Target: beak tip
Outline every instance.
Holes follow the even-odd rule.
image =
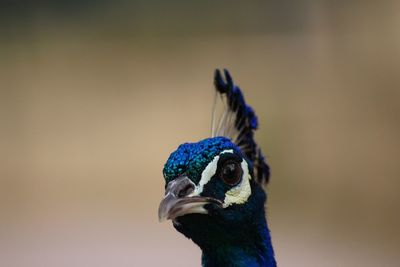
[[[168,211],[167,213],[161,204],[160,205],[158,212],[158,219],[160,223],[166,221],[168,218]]]
[[[167,220],[168,218],[165,217],[167,216],[160,216],[159,214],[158,219],[160,223],[161,223]]]

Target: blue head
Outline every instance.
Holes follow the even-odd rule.
[[[215,130],[213,135],[218,135],[195,143],[185,143],[181,145],[171,154],[164,167],[163,172],[165,180],[166,194],[159,208],[159,214],[160,220],[171,219],[175,228],[180,232],[200,246],[203,252],[203,265],[208,266],[275,266],[270,237],[265,218],[264,206],[266,199],[266,194],[263,188],[263,181],[268,181],[269,169],[253,138],[253,132],[257,126],[257,120],[252,109],[244,103],[244,99],[238,87],[234,86],[229,75],[226,71],[227,83],[223,82],[218,71],[215,82],[218,92],[227,94],[228,110],[223,119],[219,122],[220,128]]]

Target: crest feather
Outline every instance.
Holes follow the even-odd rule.
[[[251,106],[247,105],[241,90],[238,86],[234,84],[233,80],[229,72],[225,68],[224,71],[225,80],[223,77],[219,69],[215,70],[214,83],[216,90],[216,95],[213,109],[212,128],[212,137],[223,136],[228,138],[240,148],[240,149],[253,164],[256,182],[267,183],[269,179],[269,168],[261,151],[258,147],[254,139],[254,132],[258,126],[257,116]],[[222,113],[217,117],[217,107],[218,95],[220,96],[223,104]]]

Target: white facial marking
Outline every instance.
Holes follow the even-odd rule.
[[[242,204],[246,202],[251,194],[251,190],[250,181],[251,177],[249,173],[248,166],[247,162],[243,159],[241,163],[241,167],[243,171],[243,174],[241,182],[236,186],[231,189],[225,193],[225,197],[224,201],[223,208],[225,208],[233,204]]]
[[[240,183],[225,193],[225,197],[223,205],[223,208],[226,208],[233,204],[242,204],[246,202],[251,194],[251,189],[250,182],[251,176],[250,176],[247,162],[243,159],[241,163],[241,167],[243,171],[243,175]],[[213,160],[208,164],[202,173],[200,181],[198,185],[196,185],[194,191],[188,196],[199,196],[203,191],[204,187],[211,179],[215,174],[217,169],[217,165],[221,154],[228,153],[233,153],[233,149],[222,151],[219,155],[215,156]]]
[[[217,169],[217,164],[221,154],[228,153],[233,153],[232,149],[228,150],[226,150],[222,151],[219,155],[214,157],[214,158],[206,167],[202,173],[200,181],[198,185],[196,185],[194,191],[188,196],[199,196],[202,192],[204,187],[211,179],[215,174]]]

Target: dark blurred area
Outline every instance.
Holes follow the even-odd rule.
[[[215,67],[225,67],[229,69],[259,116],[260,128],[256,134],[271,166],[272,172],[267,210],[279,266],[399,266],[400,230],[399,158],[400,144],[400,1],[287,1],[93,1],[2,1],[0,6],[0,266],[16,267],[63,266],[200,266],[200,250],[173,229],[170,223],[158,223],[156,212],[164,190],[161,170],[168,156],[180,143],[197,141],[209,136],[213,96],[212,77]]]

